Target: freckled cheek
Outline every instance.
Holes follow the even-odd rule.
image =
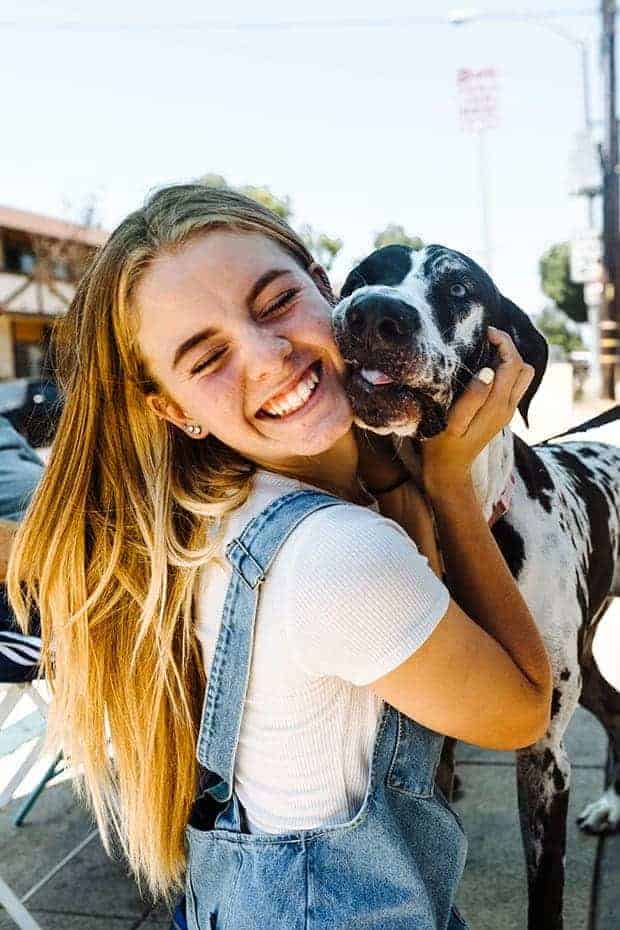
[[[345,371],[345,364],[335,340],[331,323],[331,319],[323,313],[315,318],[313,330],[313,340],[316,344],[321,345],[329,356],[332,363],[338,374],[342,375]]]
[[[243,402],[242,401],[243,395],[238,378],[223,375],[216,378],[206,378],[198,384],[191,400],[191,408],[199,413],[202,418],[205,427],[217,434],[218,428],[222,423],[229,424],[244,418]]]

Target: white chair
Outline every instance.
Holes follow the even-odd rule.
[[[27,743],[33,743],[26,756],[4,786],[0,785],[0,808],[12,801],[18,790],[39,759],[43,746],[49,700],[45,683],[39,681],[19,683],[0,684],[0,760],[10,756]],[[43,930],[25,907],[25,903],[46,884],[97,835],[98,831],[94,829],[73,849],[20,898],[15,893],[0,876],[0,904],[21,930]],[[20,826],[47,783],[58,771],[63,756],[59,753],[51,763],[21,806],[13,820],[15,826]],[[22,712],[27,706],[30,712],[21,715],[12,713],[19,708]],[[13,722],[7,722],[13,714]]]

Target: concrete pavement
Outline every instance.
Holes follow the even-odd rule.
[[[456,805],[469,837],[469,857],[459,895],[459,906],[473,930],[526,930],[526,885],[518,822],[513,753],[489,752],[461,744],[457,755],[465,795]],[[607,743],[599,724],[586,712],[579,709],[568,732],[567,747],[573,763],[567,859],[566,930],[617,930],[620,925],[620,835],[601,838],[581,834],[573,821],[584,805],[603,792]],[[133,930],[170,926],[166,911],[141,898],[121,859],[108,860],[97,838],[27,903],[43,930]],[[24,894],[44,872],[84,838],[92,825],[75,801],[67,780],[47,788],[23,827],[14,828],[9,820],[13,807],[0,812],[0,873],[18,894]],[[8,917],[0,915],[0,930],[15,930]]]

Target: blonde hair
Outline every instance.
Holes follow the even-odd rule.
[[[185,865],[184,831],[197,784],[195,749],[205,683],[203,665],[193,626],[192,599],[198,571],[214,552],[214,533],[222,516],[246,500],[254,465],[212,437],[197,442],[150,411],[144,396],[159,389],[140,356],[132,326],[132,292],[155,257],[179,249],[192,238],[222,228],[259,233],[273,239],[307,270],[314,261],[302,242],[283,220],[256,202],[234,192],[195,184],[164,187],[118,226],[82,278],[70,308],[55,334],[65,405],[47,468],[16,536],[7,574],[9,599],[22,629],[27,632],[31,609],[37,605],[42,621],[43,669],[53,691],[48,741],[84,772],[77,789],[91,805],[109,853],[116,832],[139,884],[144,879],[152,895],[169,899],[181,887]]]

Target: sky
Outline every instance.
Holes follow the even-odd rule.
[[[92,195],[97,198],[100,223],[110,230],[156,187],[217,172],[234,185],[260,184],[292,199],[295,224],[307,223],[345,241],[332,277],[341,282],[354,262],[372,250],[374,234],[390,223],[399,223],[412,235],[453,247],[487,264],[482,231],[478,138],[460,129],[457,69],[494,67],[499,73],[498,127],[485,134],[492,273],[501,291],[531,313],[546,303],[539,286],[538,261],[545,249],[587,225],[584,203],[569,194],[569,155],[584,120],[579,47],[549,29],[554,24],[589,44],[594,115],[600,133],[599,3],[549,2],[549,10],[568,14],[542,23],[505,21],[505,13],[548,9],[544,0],[520,4],[494,0],[475,8],[489,17],[458,28],[447,21],[450,10],[472,8],[442,0],[314,1],[311,7],[284,0],[230,0],[215,12],[195,0],[88,3],[21,0],[19,6],[0,0],[0,80],[2,88],[3,143],[0,147],[0,204],[72,219]],[[346,25],[352,19],[368,21],[371,25]]]

